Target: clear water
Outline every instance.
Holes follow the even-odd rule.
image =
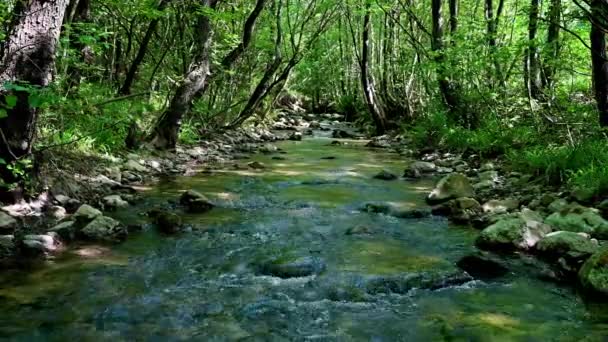
[[[19,341],[84,341],[127,340],[156,341],[187,340],[214,341],[356,341],[605,341],[608,333],[604,306],[584,304],[572,289],[540,281],[535,276],[535,264],[512,259],[513,273],[492,282],[475,281],[435,290],[385,286],[417,277],[439,279],[459,272],[453,264],[462,256],[471,252],[476,230],[451,226],[442,218],[407,220],[357,211],[363,203],[381,201],[412,208],[424,205],[424,196],[431,186],[430,182],[384,181],[370,179],[382,168],[400,174],[408,162],[394,154],[368,151],[356,143],[345,146],[328,146],[328,138],[282,143],[286,160],[278,161],[262,155],[253,157],[267,165],[266,171],[219,171],[213,174],[169,180],[148,191],[142,205],[116,215],[124,220],[142,221],[141,212],[179,196],[180,191],[192,188],[204,192],[220,206],[208,214],[184,216],[194,231],[174,237],[160,236],[152,229],[133,236],[127,242],[117,247],[82,246],[37,271],[4,273],[0,279],[0,339]],[[311,256],[324,260],[327,269],[319,276],[285,279],[259,275],[253,265],[273,258],[285,260]],[[367,227],[371,235],[345,235],[347,229],[359,226]]]

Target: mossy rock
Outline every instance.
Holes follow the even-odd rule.
[[[583,288],[588,294],[595,295],[600,295],[604,300],[608,299],[608,248],[604,248],[591,256],[583,265],[578,274],[580,282]]]
[[[608,239],[608,222],[598,213],[592,209],[575,204],[565,207],[559,212],[554,213],[545,219],[545,223],[560,231],[580,232],[589,234],[593,237],[600,239]]]
[[[509,250],[518,249],[529,249],[535,246],[537,242],[547,234],[551,232],[551,227],[542,223],[542,217],[537,213],[525,208],[522,212],[516,214],[508,215],[482,231],[476,241],[476,245],[483,249],[505,249]]]
[[[552,259],[556,259],[567,254],[573,256],[588,257],[597,251],[599,247],[598,246],[597,241],[592,240],[584,234],[565,231],[557,231],[549,234],[539,241],[536,248],[540,253]]]
[[[454,199],[464,197],[474,197],[474,190],[470,183],[469,179],[465,175],[458,173],[454,173],[442,178],[437,184],[434,190],[427,196],[427,202],[432,205],[435,204],[439,204]]]

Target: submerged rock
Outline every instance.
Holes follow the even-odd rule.
[[[542,222],[542,217],[537,213],[528,209],[524,209],[521,213],[507,215],[492,225],[486,228],[481,232],[476,241],[476,245],[483,249],[529,249],[533,247],[546,235],[551,232],[551,227]]]
[[[551,226],[556,230],[575,232],[580,232],[589,234],[593,237],[600,239],[608,239],[608,221],[602,218],[602,216],[593,209],[574,204],[563,209],[559,212],[554,213],[545,219],[545,223]]]
[[[465,175],[458,173],[454,173],[442,178],[437,184],[433,191],[427,196],[427,202],[432,205],[435,204],[439,204],[454,199],[464,197],[474,197],[474,191],[468,179]]]
[[[175,234],[180,232],[183,228],[182,220],[181,217],[174,213],[163,210],[156,209],[148,213],[148,216],[152,218],[155,224],[162,233],[169,234]]]
[[[481,252],[465,256],[456,263],[458,267],[477,279],[486,280],[492,279],[506,275],[509,271],[507,267],[505,267],[499,259],[486,253]]]
[[[326,266],[324,261],[320,258],[316,257],[306,256],[294,260],[284,261],[272,261],[264,263],[258,267],[258,272],[263,275],[267,275],[282,278],[288,278],[303,277],[320,274],[325,270]]]
[[[194,213],[204,213],[214,208],[214,204],[209,201],[206,196],[194,190],[190,190],[184,193],[183,193],[180,199],[180,204],[185,206],[187,212]]]
[[[384,276],[373,279],[366,284],[366,291],[372,295],[381,293],[390,294],[388,293],[405,294],[414,289],[419,289],[436,290],[452,286],[459,286],[473,280],[471,276],[461,271],[449,273],[416,273],[394,276]]]
[[[382,180],[389,181],[395,180],[398,178],[395,174],[388,172],[390,171],[383,170],[381,171],[372,178]]]

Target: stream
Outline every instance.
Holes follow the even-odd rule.
[[[403,219],[359,211],[368,202],[387,202],[405,208],[425,207],[424,198],[433,184],[432,180],[410,181],[384,181],[371,178],[382,169],[401,175],[408,162],[397,154],[366,149],[360,141],[331,147],[331,139],[317,137],[298,142],[279,142],[282,153],[251,157],[266,165],[266,170],[228,169],[198,176],[167,179],[145,193],[141,204],[112,215],[126,222],[146,221],[142,214],[154,206],[176,199],[183,190],[197,189],[219,205],[213,211],[199,215],[183,215],[193,231],[175,236],[161,236],[152,228],[133,235],[123,244],[114,247],[82,246],[31,272],[6,272],[0,275],[0,339],[14,341],[173,341],[177,340],[232,341],[605,341],[608,335],[606,308],[583,302],[574,289],[546,282],[535,276],[534,263],[524,256],[508,260],[512,272],[499,279],[459,281],[463,273],[455,266],[456,260],[474,251],[475,229],[453,226],[443,218]],[[268,273],[266,265],[304,260],[312,275],[278,277]],[[245,167],[250,160],[240,160]]]

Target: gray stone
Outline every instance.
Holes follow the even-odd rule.
[[[443,178],[438,182],[434,190],[428,195],[427,200],[428,204],[439,204],[454,199],[464,197],[474,197],[474,191],[468,179],[464,174],[454,173]]]
[[[72,218],[76,223],[79,227],[83,227],[92,221],[96,218],[102,215],[101,211],[90,206],[91,205],[83,204],[76,212]]]
[[[74,221],[65,221],[55,226],[48,231],[51,232],[55,233],[64,241],[71,241],[75,239],[77,228]]]
[[[83,238],[94,241],[109,242],[118,242],[123,241],[126,239],[128,232],[125,226],[113,219],[105,216],[98,216],[83,228],[79,233]]]
[[[13,230],[17,227],[18,221],[14,218],[6,213],[2,211],[0,211],[0,231],[4,231],[4,232]]]
[[[134,160],[128,160],[123,166],[123,170],[130,171],[132,171],[140,173],[144,173],[148,172],[148,169],[144,166],[138,162]]]
[[[184,193],[183,193],[180,199],[180,204],[184,205],[187,211],[191,213],[203,213],[208,211],[214,208],[214,204],[209,201],[206,196],[194,190],[190,190]]]
[[[535,212],[528,209],[525,209],[520,212],[515,214],[507,215],[492,225],[486,228],[481,232],[476,241],[476,245],[483,249],[522,249],[526,250],[532,248],[545,236],[551,232],[551,227],[542,222],[542,216]]]
[[[125,208],[129,206],[129,203],[123,199],[120,195],[111,195],[103,198],[102,201],[105,209],[108,210],[114,210],[122,208]]]

